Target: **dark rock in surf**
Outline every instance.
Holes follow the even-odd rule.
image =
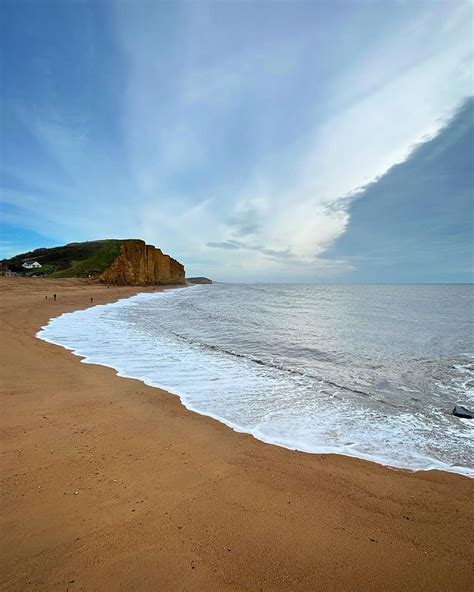
[[[456,405],[453,411],[453,415],[454,415],[461,418],[470,419],[474,419],[474,411],[470,410],[465,407],[461,405]]]

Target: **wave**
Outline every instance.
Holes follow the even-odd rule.
[[[188,409],[212,417],[238,431],[248,433],[265,442],[311,453],[337,453],[356,457],[393,467],[414,470],[438,469],[473,476],[472,459],[472,430],[469,424],[432,407],[428,415],[396,405],[374,393],[347,386],[323,377],[254,356],[194,340],[177,332],[167,333],[155,326],[157,308],[163,305],[163,298],[182,298],[179,290],[156,294],[143,294],[113,303],[62,315],[50,321],[37,335],[41,339],[64,347],[84,358],[82,362],[104,365],[115,369],[120,376],[138,379],[151,386],[162,388],[177,395]]]
[[[247,360],[258,365],[276,369],[291,375],[296,375],[317,381],[324,385],[330,386],[340,390],[368,397],[372,397],[376,395],[370,392],[347,386],[330,380],[303,370],[288,367],[282,364],[266,360],[247,354],[225,349],[218,346],[201,342],[175,332],[169,332],[174,336],[192,345],[212,351],[216,351],[226,355]],[[384,401],[380,401],[393,407],[399,407]]]

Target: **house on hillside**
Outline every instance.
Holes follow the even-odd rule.
[[[41,264],[36,261],[30,262],[32,261],[24,261],[22,265],[23,268],[28,270],[33,269],[39,269],[43,266]]]

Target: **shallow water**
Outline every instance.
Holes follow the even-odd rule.
[[[68,348],[85,357],[85,361],[113,367],[122,375],[138,378],[151,385],[160,386],[179,395],[187,407],[268,442],[308,452],[334,452],[368,459],[396,467],[412,469],[436,468],[474,475],[473,452],[474,422],[453,417],[451,411],[456,403],[474,403],[474,288],[470,285],[214,285],[157,293],[147,293],[116,303],[65,314],[51,321],[37,336]]]

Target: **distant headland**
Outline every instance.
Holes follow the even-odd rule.
[[[59,247],[37,249],[33,251],[17,255],[9,259],[4,259],[1,263],[3,273],[9,275],[46,276],[54,278],[86,277],[95,278],[104,283],[116,285],[174,285],[185,284],[185,270],[183,265],[157,248],[138,239],[107,239],[94,241],[67,244]]]
[[[193,277],[189,278],[186,278],[187,283],[194,284],[211,284],[214,282],[210,279],[205,277]]]

